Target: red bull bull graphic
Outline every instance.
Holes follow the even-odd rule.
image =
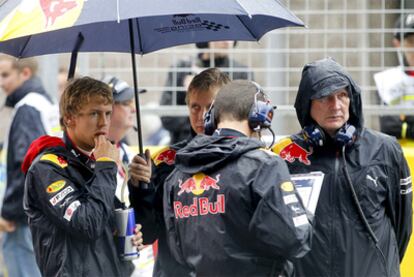
[[[185,205],[180,201],[175,201],[173,202],[175,217],[178,218],[187,218],[191,216],[201,216],[209,214],[216,214],[225,213],[225,198],[224,194],[217,194],[217,200],[213,202],[207,197],[193,197],[193,202],[189,205]],[[203,173],[197,173],[183,182],[179,179],[179,187],[180,189],[177,194],[179,196],[185,193],[190,193],[194,195],[198,196],[202,194],[206,191],[213,190],[220,190],[220,187],[218,183],[220,179],[220,174],[217,174],[215,178],[213,178]]]
[[[11,12],[0,21],[0,41],[21,37],[46,31],[50,31],[73,26],[80,16],[85,0],[22,0]]]
[[[175,163],[175,161],[176,151],[167,147],[168,148],[165,148],[158,153],[157,153],[153,159],[154,164],[157,165],[161,164],[162,163],[166,163],[167,165],[171,165]]]
[[[196,195],[200,195],[205,191],[207,191],[211,189],[219,190],[220,188],[218,184],[220,178],[220,174],[216,175],[215,179],[209,176],[202,173],[197,173],[183,183],[180,179],[179,182],[180,191],[176,194],[180,195],[185,192],[188,193],[192,193]]]
[[[68,0],[40,0],[40,5],[42,10],[45,17],[46,25],[45,23],[45,28],[47,28],[51,26],[55,23],[56,19],[62,16],[68,12],[69,11],[77,7],[78,5],[77,1],[73,0],[72,1]]]
[[[296,143],[291,143],[281,150],[279,154],[281,158],[291,163],[292,163],[297,159],[301,162],[307,165],[310,165],[311,163],[307,157],[313,153],[307,151]]]

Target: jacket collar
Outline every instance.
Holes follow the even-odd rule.
[[[44,95],[50,100],[52,100],[50,98],[43,87],[41,81],[38,77],[32,77],[32,78],[26,81],[18,88],[12,93],[8,96],[7,96],[5,104],[8,107],[15,107],[16,104],[28,94],[31,92],[35,92]]]

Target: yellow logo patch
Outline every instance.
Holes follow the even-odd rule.
[[[288,192],[292,192],[294,190],[294,186],[293,186],[292,182],[285,182],[280,185],[280,186],[283,191]]]
[[[59,180],[51,184],[46,188],[46,192],[49,193],[54,193],[60,191],[64,186],[65,188],[66,182],[63,180]]]
[[[63,168],[67,167],[68,164],[66,160],[65,159],[54,154],[44,154],[40,159],[40,160],[45,161],[49,161],[59,166],[59,167]]]

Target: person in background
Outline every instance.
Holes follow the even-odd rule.
[[[230,82],[228,75],[215,68],[211,68],[203,71],[194,77],[189,86],[185,99],[189,112],[189,116],[192,132],[187,139],[173,145],[165,147],[152,155],[152,164],[149,151],[146,152],[146,160],[136,155],[130,167],[131,181],[129,182],[130,200],[132,205],[136,211],[136,219],[143,227],[142,231],[144,235],[144,244],[151,244],[158,239],[158,253],[154,267],[153,276],[190,276],[191,272],[188,268],[183,266],[172,257],[166,241],[166,230],[163,213],[163,202],[164,182],[167,177],[175,168],[175,157],[176,151],[189,143],[193,137],[204,132],[204,126],[203,115],[209,108],[218,90],[225,84]],[[139,185],[140,180],[149,184],[148,189]]]
[[[13,112],[8,130],[6,134],[4,147],[2,153],[2,163],[5,167],[5,172],[0,175],[5,176],[6,188],[1,211],[0,224],[0,231],[5,232],[3,238],[3,256],[10,277],[19,276],[41,276],[35,260],[31,235],[23,207],[24,175],[20,169],[25,155],[32,141],[45,134],[59,135],[60,131],[59,123],[58,108],[44,88],[40,79],[36,76],[38,66],[36,60],[32,58],[26,59],[18,59],[1,53],[0,58],[0,85],[3,91],[7,96],[5,106],[13,108]]]
[[[395,29],[393,41],[393,45],[397,49],[400,65],[375,74],[374,79],[376,84],[379,97],[382,103],[388,106],[403,107],[414,107],[414,13],[410,13],[401,16],[395,23]],[[399,139],[414,139],[414,116],[401,114],[400,116],[388,115],[384,116],[380,116],[380,128],[382,132],[394,136]]]
[[[89,77],[84,77],[70,82],[63,93],[60,102],[60,122],[64,132],[63,139],[51,136],[42,136],[31,144],[21,168],[26,174],[24,197],[24,208],[29,220],[29,225],[32,233],[37,262],[43,276],[129,276],[133,269],[132,263],[119,260],[114,238],[114,209],[122,207],[120,201],[114,196],[117,185],[117,171],[119,160],[119,150],[109,141],[108,136],[113,102],[112,91],[107,84]],[[139,225],[135,230],[136,234],[133,239],[134,245],[140,249],[142,240]]]
[[[314,234],[311,250],[308,254],[294,261],[296,276],[366,276],[379,277],[399,276],[399,267],[408,244],[412,229],[412,184],[410,172],[401,148],[395,138],[364,127],[361,97],[361,90],[345,69],[331,58],[327,58],[313,62],[304,66],[295,105],[298,120],[302,128],[300,132],[282,140],[273,148],[287,163],[291,174],[307,174],[313,172],[323,172],[324,178],[315,215]]]
[[[108,139],[115,144],[119,152],[119,158],[117,180],[117,185],[115,195],[118,200],[126,207],[130,207],[129,192],[127,184],[129,177],[128,167],[135,155],[129,147],[123,140],[127,134],[135,124],[135,115],[136,111],[134,99],[134,90],[124,81],[112,76],[106,76],[103,80],[112,89],[113,103],[111,121],[109,126]],[[152,271],[153,265],[153,252],[151,247],[147,247],[141,250],[139,259],[134,261],[136,268],[134,273],[138,274]]]
[[[273,117],[273,109],[261,88],[255,83],[244,80],[236,80],[221,88],[205,118],[205,133],[213,136],[197,136],[176,154],[175,169],[165,181],[164,212],[169,246],[175,258],[194,272],[195,276],[282,276],[287,260],[297,257],[301,257],[309,251],[312,234],[312,228],[305,209],[291,180],[287,166],[282,159],[269,150],[265,150],[265,145],[253,135],[265,128],[269,128]]]
[[[200,49],[200,53],[195,57],[190,57],[189,59],[181,60],[170,68],[165,85],[167,89],[161,95],[160,105],[185,105],[186,91],[193,77],[204,69],[214,67],[218,68],[232,79],[244,79],[253,80],[253,73],[244,65],[230,58],[228,51],[235,47],[237,42],[231,41],[215,41],[209,42],[196,43],[196,47]],[[171,140],[171,145],[185,139],[190,135],[191,131],[187,117],[181,116],[165,116],[161,118],[163,127],[170,132]],[[173,98],[176,93],[176,99]]]

